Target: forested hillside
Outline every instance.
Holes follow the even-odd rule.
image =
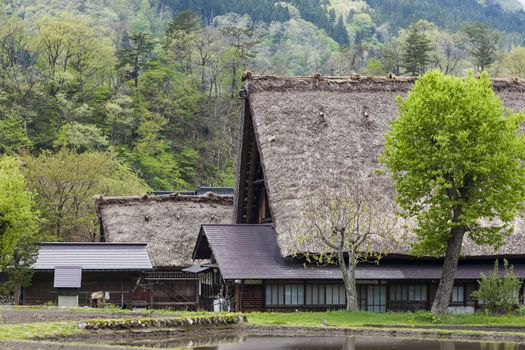
[[[525,76],[525,13],[517,0],[287,0],[114,0],[2,0],[0,6],[0,153],[16,158],[39,209],[43,231],[59,239],[97,239],[93,196],[138,194],[153,190],[185,190],[199,185],[232,186],[238,133],[240,75],[248,69],[256,74],[309,75],[318,72],[324,75],[381,74],[414,75],[436,68],[451,74],[463,75],[470,71],[488,70],[493,76]]]

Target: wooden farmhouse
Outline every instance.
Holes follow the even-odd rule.
[[[35,272],[30,286],[23,289],[22,294],[22,302],[27,305],[40,305],[48,303],[61,306],[91,306],[91,294],[102,291],[104,302],[124,307],[132,307],[133,300],[132,296],[138,281],[145,272],[153,270],[146,249],[146,245],[142,243],[41,243],[34,267]]]
[[[187,272],[182,270],[193,265],[192,253],[201,223],[222,224],[232,222],[233,197],[218,195],[208,192],[201,195],[183,195],[176,193],[164,195],[152,195],[137,197],[101,197],[97,199],[97,212],[100,220],[101,240],[114,243],[129,242],[138,242],[147,243],[147,250],[154,269],[144,274],[133,296],[134,305],[155,308],[183,308],[196,309],[199,303],[206,304],[212,301],[200,298],[199,278],[193,271]],[[220,190],[227,193],[225,189]]]
[[[208,268],[202,264],[201,278],[211,291],[221,291],[225,297],[235,299],[236,309],[244,311],[295,310],[319,310],[344,307],[345,299],[340,272],[333,266],[326,267],[304,266],[306,262],[292,256],[293,228],[300,228],[305,201],[326,185],[333,187],[359,173],[369,174],[383,168],[378,159],[383,147],[383,137],[388,132],[390,121],[397,117],[396,96],[405,96],[415,81],[411,78],[356,78],[327,78],[311,77],[299,78],[249,77],[242,92],[241,132],[234,203],[234,225],[202,225],[193,254],[194,259],[208,259]],[[399,225],[396,234],[397,239],[387,242],[389,254],[379,264],[359,265],[357,273],[359,306],[363,310],[374,311],[430,309],[440,276],[442,260],[438,258],[415,258],[408,255],[413,236],[408,225]],[[469,296],[476,287],[481,272],[487,273],[492,269],[495,259],[507,258],[521,279],[525,277],[525,229],[523,219],[515,221],[515,231],[499,249],[477,245],[466,239],[451,302],[451,309],[461,312],[470,312],[481,306]],[[508,109],[525,112],[525,82],[511,80],[493,80],[493,87]],[[377,185],[385,215],[391,215],[395,196],[391,179],[383,174]],[[306,251],[319,252],[313,245]],[[215,275],[210,266],[218,266]]]

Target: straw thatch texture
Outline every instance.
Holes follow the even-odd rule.
[[[279,242],[284,254],[290,253],[290,232],[301,226],[301,214],[306,199],[327,183],[336,188],[338,183],[358,173],[369,174],[382,167],[377,160],[383,148],[383,136],[388,132],[390,121],[398,116],[396,96],[405,96],[412,86],[415,79],[408,78],[303,78],[258,77],[246,81],[246,87],[268,193],[272,217],[279,236]],[[493,80],[494,89],[507,107],[525,113],[525,83],[518,80]],[[496,253],[525,253],[525,224],[519,219],[516,223],[516,235],[508,238],[506,245],[496,252],[491,247],[480,247],[467,240],[463,253],[467,255],[480,255]],[[395,195],[390,177],[384,175],[380,178],[378,189],[384,201],[385,213],[391,208]],[[408,241],[413,238],[403,224],[399,225],[398,236],[400,242],[391,242],[390,251],[397,253],[407,253],[409,248]],[[312,246],[311,251],[317,250]]]
[[[186,267],[192,264],[191,257],[201,224],[210,223],[228,224],[232,222],[232,208],[233,198],[229,196],[219,196],[209,193],[202,196],[182,196],[177,194],[164,196],[124,197],[103,197],[97,198],[97,210],[102,221],[106,242],[140,242],[147,243],[147,250],[153,265],[157,267]]]

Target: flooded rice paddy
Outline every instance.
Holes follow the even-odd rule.
[[[176,339],[157,340],[153,341],[139,340],[119,345],[140,345],[158,348],[175,348],[197,350],[258,350],[267,349],[290,350],[414,350],[525,350],[525,344],[511,343],[498,343],[440,340],[407,339],[390,337],[343,337],[317,336],[313,337],[297,336],[226,336],[222,337],[205,338],[181,341]]]

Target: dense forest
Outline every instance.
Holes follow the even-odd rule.
[[[0,9],[0,154],[18,163],[28,190],[33,194],[43,233],[60,240],[79,239],[95,240],[97,232],[93,196],[141,194],[152,190],[185,190],[200,185],[233,186],[238,127],[240,75],[248,69],[257,74],[294,75],[348,75],[355,72],[370,75],[419,75],[431,69],[439,69],[449,74],[462,75],[486,69],[493,76],[525,76],[525,13],[518,0],[366,0],[214,0],[47,0],[2,0]]]

